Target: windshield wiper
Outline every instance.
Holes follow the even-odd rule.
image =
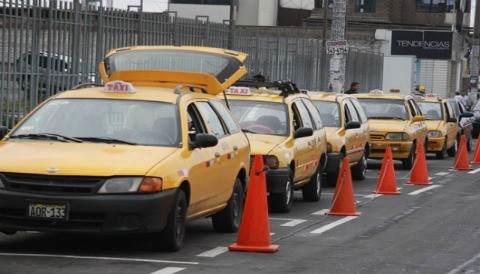
[[[244,129],[242,127],[242,132],[247,133],[254,133],[254,134],[256,133],[250,130],[246,129]]]
[[[34,134],[22,134],[10,136],[9,139],[17,139],[15,138],[22,139],[54,139],[63,142],[69,142],[69,141],[78,143],[82,142],[82,140],[72,137],[64,136],[59,134],[49,133],[38,133]]]
[[[75,138],[86,141],[94,142],[98,142],[111,143],[115,143],[133,145],[139,145],[136,143],[127,141],[113,138],[107,137],[75,137]]]
[[[368,119],[386,119],[401,120],[405,120],[404,118],[396,117],[390,117],[378,116],[374,116],[372,117],[368,117]]]

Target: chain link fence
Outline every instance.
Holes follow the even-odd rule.
[[[50,0],[10,0],[0,2],[0,40],[0,124],[11,128],[27,113],[48,97],[84,82],[101,82],[98,71],[98,65],[110,49],[139,45],[190,45],[228,48],[229,28],[228,24],[208,22],[208,17],[200,16],[195,19],[178,18],[175,13],[149,13],[109,9],[81,4],[76,0],[69,2]],[[270,80],[293,80],[301,89],[324,90],[328,87],[329,65],[329,56],[325,54],[322,40],[304,35],[286,35],[279,32],[263,33],[258,29],[235,30],[234,49],[250,54],[246,64],[249,72],[246,78],[260,73]],[[364,90],[382,87],[383,56],[377,53],[350,50],[347,57],[347,70],[345,82],[357,81],[361,83]]]

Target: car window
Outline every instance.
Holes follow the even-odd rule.
[[[368,120],[363,109],[357,99],[351,99],[350,101],[353,105],[354,106],[361,121],[361,124],[367,123],[368,121]]]
[[[323,122],[325,127],[340,127],[340,118],[339,107],[338,103],[334,102],[322,101],[314,101],[315,104],[320,113]]]
[[[309,100],[303,99],[303,101],[309,112],[310,112],[314,122],[317,130],[323,128],[323,124],[322,121],[320,114],[318,110],[313,103]]]
[[[413,100],[409,100],[408,99],[407,104],[410,110],[411,115],[413,116],[417,116],[421,115],[421,111],[415,107]]]
[[[189,139],[192,143],[195,139],[196,134],[201,133],[208,133],[207,129],[206,128],[205,123],[201,117],[200,113],[196,107],[194,103],[191,103],[187,108],[187,128]]]
[[[307,109],[303,103],[302,104],[301,100],[297,100],[294,104],[296,107],[299,113],[302,125],[304,127],[315,129],[311,118]]]
[[[405,120],[409,119],[409,115],[407,109],[403,100],[389,99],[380,99],[361,98],[359,101],[368,119],[398,119]]]
[[[208,102],[197,102],[196,104],[198,107],[203,117],[205,122],[210,130],[211,134],[215,135],[216,137],[220,138],[226,135],[226,132],[217,114],[212,107]]]
[[[349,121],[355,121],[361,123],[360,119],[355,109],[355,108],[349,100],[345,100],[345,111],[348,112],[348,116],[346,112],[346,117],[349,117]]]
[[[273,135],[282,136],[286,136],[288,132],[289,124],[287,105],[283,103],[266,102],[249,100],[229,100],[230,111],[239,123],[240,126],[244,131],[253,133]]]
[[[444,103],[445,108],[446,112],[447,118],[456,118],[454,112],[452,108],[452,105],[448,101]]]
[[[455,101],[449,101],[449,105],[451,106],[451,112],[452,114],[451,118],[455,118],[457,119],[460,114],[459,104],[460,104],[459,102]]]
[[[232,134],[240,131],[240,130],[237,124],[232,116],[225,106],[219,101],[215,100],[210,100],[210,102],[218,113],[219,113],[228,130],[228,132]]]

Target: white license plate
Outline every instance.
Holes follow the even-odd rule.
[[[27,216],[34,218],[50,219],[63,220],[68,220],[68,204],[64,203],[57,203],[55,204],[39,202],[35,202],[29,201],[27,211]]]

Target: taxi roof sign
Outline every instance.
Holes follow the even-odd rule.
[[[375,90],[372,90],[368,93],[371,95],[384,95],[383,91],[378,89],[373,89]]]
[[[438,97],[439,96],[435,93],[429,93],[425,94],[425,97],[428,98],[437,99]]]
[[[128,82],[120,81],[112,81],[114,82],[110,82],[106,83],[103,91],[105,92],[116,93],[135,93],[135,90],[132,84]]]
[[[413,99],[418,100],[425,100],[425,97],[421,95],[415,94],[411,97],[413,97]]]
[[[226,94],[233,95],[243,95],[247,96],[254,95],[249,87],[241,87],[233,86],[228,89],[227,88]]]

